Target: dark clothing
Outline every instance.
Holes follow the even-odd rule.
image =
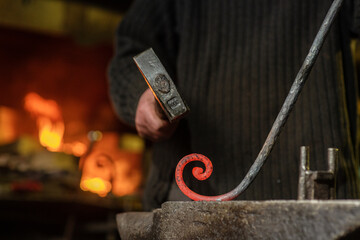
[[[147,209],[158,207],[167,199],[177,162],[188,153],[202,153],[211,159],[215,170],[209,180],[199,182],[187,172],[185,178],[190,188],[199,194],[214,195],[226,193],[238,185],[249,169],[261,148],[296,75],[331,4],[330,0],[137,0],[117,30],[116,54],[110,66],[110,92],[115,109],[121,119],[133,126],[138,99],[147,87],[144,80],[133,62],[132,57],[146,49],[152,47],[176,82],[179,91],[191,109],[190,114],[182,121],[174,136],[169,140],[154,144],[152,166],[145,191],[145,205]],[[356,173],[358,168],[356,146],[356,105],[348,102],[357,98],[349,44],[349,30],[342,28],[347,20],[353,20],[347,15],[336,19],[307,82],[268,160],[258,176],[250,186],[238,199],[260,200],[269,199],[293,199],[297,197],[297,189],[300,146],[306,145],[311,147],[310,161],[312,170],[326,170],[327,147],[340,147],[340,168],[338,186],[338,197],[343,198],[357,197]]]

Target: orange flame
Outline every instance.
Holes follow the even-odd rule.
[[[39,135],[40,143],[49,150],[52,151],[59,151],[62,143],[62,139],[64,131],[64,126],[63,122],[57,122],[53,123],[50,119],[46,118],[39,118],[37,122],[38,122],[39,128]]]
[[[16,112],[10,108],[3,106],[0,105],[0,145],[10,143],[16,140],[17,136],[18,136],[16,123],[17,117]]]
[[[45,99],[32,91],[25,96],[25,101],[24,108],[29,112],[36,118],[36,122],[39,130],[39,140],[42,146],[46,147],[50,151],[62,151],[68,154],[72,154],[76,156],[82,156],[87,150],[87,146],[83,142],[77,141],[70,143],[64,143],[63,139],[65,127],[60,108],[57,103],[53,100]]]
[[[65,128],[60,109],[56,102],[53,100],[47,100],[35,93],[28,93],[25,97],[25,109],[31,113],[36,117],[36,120],[39,131],[39,137],[40,143],[50,151],[59,151],[62,145],[62,141]]]
[[[24,106],[26,110],[35,115],[35,117],[41,116],[46,117],[55,121],[62,121],[62,115],[59,107],[57,103],[53,100],[47,100],[43,98],[37,94],[33,92],[29,93],[25,96],[25,106]]]
[[[87,153],[88,149],[87,145],[80,141],[75,141],[68,143],[63,141],[65,127],[60,108],[54,100],[45,99],[35,93],[28,93],[25,97],[24,108],[35,117],[39,132],[39,142],[50,151],[60,151],[82,157],[79,164],[82,171],[82,176],[80,182],[80,188],[84,191],[89,191],[97,194],[102,197],[106,197],[110,191],[115,195],[121,196],[133,193],[137,190],[142,180],[140,163],[141,155],[137,153],[126,152],[119,149],[119,136],[115,133],[108,133],[104,136],[99,132],[93,132],[91,138],[96,140],[91,152]]]

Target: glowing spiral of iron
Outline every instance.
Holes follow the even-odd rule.
[[[187,187],[184,181],[182,176],[185,166],[189,163],[194,161],[198,161],[202,162],[205,166],[205,171],[199,167],[195,167],[192,169],[192,173],[195,178],[199,180],[206,180],[212,174],[213,168],[211,161],[207,157],[203,155],[194,153],[195,154],[190,154],[182,158],[177,165],[175,175],[176,182],[181,191],[187,196],[191,199],[197,201],[228,201],[233,199],[237,196],[230,192],[222,195],[214,196],[206,196],[198,194],[193,191]]]

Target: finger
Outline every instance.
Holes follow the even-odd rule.
[[[155,111],[158,117],[163,120],[168,120],[168,119],[164,111],[161,107],[159,103],[156,100],[154,103],[155,107]]]

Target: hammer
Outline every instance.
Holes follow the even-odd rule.
[[[189,112],[189,108],[178,92],[174,83],[166,70],[155,53],[152,48],[151,48],[133,57],[133,59],[140,71],[153,94],[158,103],[160,108],[161,108],[159,116],[165,115],[168,120],[172,122],[185,116]]]

